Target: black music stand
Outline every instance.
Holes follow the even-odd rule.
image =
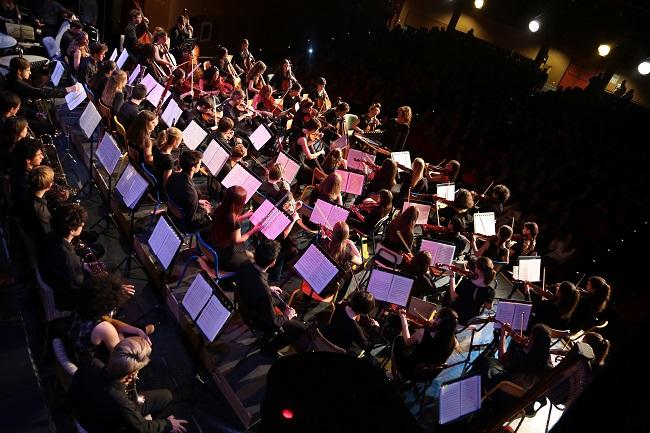
[[[88,169],[89,176],[85,183],[82,186],[73,199],[77,199],[82,192],[87,186],[89,189],[88,194],[86,198],[91,201],[92,198],[93,186],[97,187],[94,177],[94,173],[95,169],[94,165],[95,163],[94,159],[95,157],[94,146],[95,142],[94,138],[94,132],[99,124],[101,120],[101,115],[99,120],[93,128],[89,135],[84,131],[90,141],[90,151]],[[81,117],[83,117],[87,110],[91,108],[97,111],[92,102],[88,100],[88,103],[84,112]],[[104,132],[105,127],[100,127],[100,131]]]
[[[91,230],[101,223],[102,220],[106,219],[106,224],[103,232],[110,230],[111,220],[115,224],[112,220],[114,217],[112,210],[111,203],[113,191],[113,187],[112,183],[113,175],[119,164],[119,160],[122,156],[121,152],[117,146],[113,139],[114,149],[110,149],[115,153],[115,152],[120,155],[115,162],[115,164],[112,168],[105,165],[111,162],[107,161],[102,162],[102,157],[98,155],[98,159],[108,174],[107,195],[105,204],[107,208],[105,217],[100,219],[89,228]],[[113,137],[106,130],[104,133],[104,138],[109,137]],[[104,140],[98,144],[98,149],[101,144]]]
[[[135,240],[135,213],[139,208],[142,202],[142,198],[146,195],[147,190],[151,187],[148,177],[140,173],[135,167],[128,163],[116,185],[116,190],[121,199],[121,202],[129,209],[130,221],[130,236],[128,248],[128,253],[122,261],[115,267],[115,271],[120,269],[124,266],[125,275],[129,277],[132,267],[132,258],[137,261],[137,257],[134,257],[134,249],[133,244]],[[127,204],[125,200],[127,198],[120,190],[121,182],[123,177],[130,174],[133,175],[129,170],[133,170],[145,184],[144,188],[130,204]],[[142,270],[142,267],[139,263],[138,265]]]

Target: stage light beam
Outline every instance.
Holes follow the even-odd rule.
[[[474,3],[475,8],[480,9],[482,9],[485,3],[485,1],[483,0],[475,0]]]
[[[533,33],[536,33],[540,28],[540,22],[536,19],[534,19],[530,21],[528,25],[529,30]]]
[[[645,60],[638,65],[638,69],[637,67],[639,73],[644,76],[648,75],[650,72],[650,61],[646,60]]]
[[[606,44],[603,44],[599,45],[597,50],[599,55],[602,57],[605,57],[610,53],[611,49],[610,45]]]

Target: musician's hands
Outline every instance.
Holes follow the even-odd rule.
[[[135,293],[135,286],[131,284],[125,283],[121,285],[121,288],[124,295],[129,296],[129,297],[134,295]]]
[[[371,326],[374,327],[379,328],[380,326],[380,324],[374,318],[370,318],[369,316],[368,320]]]
[[[198,201],[200,207],[201,206],[204,210],[205,208],[206,212],[210,213],[212,209],[212,205],[211,204],[208,200],[202,199]]]
[[[81,83],[77,83],[73,85],[65,88],[67,89],[65,89],[67,93],[81,93],[79,92],[83,91],[83,87]]]
[[[172,427],[172,433],[186,433],[186,429],[183,424],[187,424],[187,421],[182,419],[177,419],[172,415],[171,415],[167,417],[167,419],[171,423]]]
[[[291,307],[289,307],[284,310],[284,314],[287,319],[290,320],[296,317],[297,315],[296,310]]]
[[[271,286],[270,289],[273,293],[277,295],[281,295],[283,292],[284,291],[280,288],[276,286]]]
[[[254,212],[251,210],[248,211],[242,215],[242,219],[248,219],[252,216]]]

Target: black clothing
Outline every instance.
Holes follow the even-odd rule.
[[[88,56],[82,58],[80,62],[78,70],[76,73],[76,77],[79,82],[83,84],[89,84],[92,77],[96,74],[97,70],[97,65],[95,61],[92,56]]]
[[[271,183],[265,180],[258,189],[258,193],[262,194],[262,195],[275,204],[279,200],[286,194],[287,190],[283,188],[284,182],[280,181],[275,183]]]
[[[397,119],[392,118],[387,121],[385,125],[382,125],[383,132],[382,137],[382,145],[394,151],[403,151],[409,134],[410,128],[408,124],[403,124],[397,123]]]
[[[484,304],[491,302],[495,296],[495,288],[488,286],[476,286],[469,278],[464,278],[456,288],[457,298],[448,305],[458,313],[459,323],[466,324],[468,320],[479,315]]]
[[[63,311],[76,309],[79,301],[78,295],[84,281],[84,274],[81,259],[76,253],[73,245],[63,238],[52,233],[45,239],[42,247],[38,249],[38,266],[42,279],[52,290],[54,294],[56,309]]]
[[[241,244],[233,244],[231,241],[233,232],[241,229],[240,223],[229,216],[223,216],[218,207],[214,214],[212,226],[203,233],[203,237],[209,244],[213,246],[217,253],[219,258],[219,268],[231,271],[236,271],[243,262],[247,261],[247,256],[245,252],[245,245]],[[223,239],[219,239],[216,230],[215,225],[224,225],[224,230],[218,233],[227,233],[227,242]]]
[[[482,256],[489,257],[492,261],[503,262],[507,261],[509,252],[508,249],[503,246],[499,246],[497,240],[489,240],[489,245]]]
[[[199,195],[192,179],[189,174],[182,172],[173,173],[169,178],[166,188],[168,198],[172,200],[178,206],[184,211],[184,223],[188,231],[194,231],[205,225],[208,221],[207,217],[207,213],[199,204]]]
[[[171,30],[169,31],[170,45],[170,50],[177,50],[183,43],[186,39],[190,38],[190,33],[183,28],[183,30],[179,29],[177,25]]]
[[[5,90],[10,90],[21,98],[22,104],[26,104],[26,101],[30,99],[38,99],[59,98],[64,97],[67,93],[65,89],[57,88],[39,88],[33,86],[29,83],[12,75],[8,75]]]
[[[101,362],[95,360],[94,362],[80,367],[73,377],[70,392],[70,397],[75,409],[75,415],[82,427],[90,433],[140,432],[145,433],[156,433],[169,432],[173,429],[171,423],[168,419],[145,420],[144,416],[148,414],[154,414],[164,409],[171,403],[172,395],[168,390],[143,391],[139,392],[145,397],[145,401],[141,408],[128,398],[126,386],[118,380],[109,377]]]
[[[435,333],[428,330],[425,330],[421,341],[413,347],[412,352],[408,354],[402,338],[398,337],[396,341],[395,354],[397,367],[400,374],[407,378],[413,375],[415,367],[420,364],[437,365],[443,364],[449,357],[452,353],[454,347],[447,341],[443,341],[439,338],[436,338]]]
[[[61,38],[59,46],[60,50],[60,54],[61,53],[65,55],[68,51],[68,49],[71,43],[74,39],[75,35],[71,30],[72,29],[67,29],[63,34]]]
[[[111,113],[119,113],[120,109],[124,103],[125,98],[125,94],[122,92],[115,92],[111,107]]]
[[[48,204],[46,198],[39,198],[31,192],[26,203],[26,207],[23,209],[21,223],[25,232],[38,242],[42,241],[52,230],[51,225],[51,215],[48,208]]]
[[[166,191],[164,183],[164,173],[168,171],[173,169],[174,165],[174,161],[171,154],[165,154],[161,153],[159,149],[154,146],[153,149],[153,157],[154,175],[156,179],[157,188],[161,198],[166,198]]]
[[[109,78],[104,74],[101,75],[95,75],[90,86],[90,89],[96,99],[100,98],[103,93],[104,88]]]
[[[338,304],[336,307],[330,323],[321,329],[321,333],[327,340],[345,350],[350,350],[353,344],[364,350],[370,345],[363,330],[357,321],[349,317],[346,311],[346,304]]]
[[[118,120],[124,127],[127,131],[132,123],[137,117],[139,113],[139,106],[130,100],[122,104],[117,115],[118,116]]]
[[[10,169],[10,179],[11,197],[14,208],[18,210],[26,209],[28,205],[28,200],[30,196],[31,192],[29,188],[29,176],[30,172],[25,169],[24,166],[17,164],[13,164]]]
[[[543,300],[538,302],[534,302],[531,312],[530,319],[528,323],[528,329],[530,330],[535,324],[542,323],[554,329],[561,329],[559,330],[569,329],[569,322],[561,317],[557,305],[548,300]]]

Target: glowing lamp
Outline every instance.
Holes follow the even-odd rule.
[[[610,53],[611,47],[607,44],[602,44],[598,46],[598,54],[603,57],[605,57]]]
[[[642,62],[638,65],[638,72],[642,75],[648,75],[650,72],[650,62],[647,60]]]
[[[534,33],[538,31],[540,27],[540,22],[534,19],[530,21],[528,27],[530,31]]]

